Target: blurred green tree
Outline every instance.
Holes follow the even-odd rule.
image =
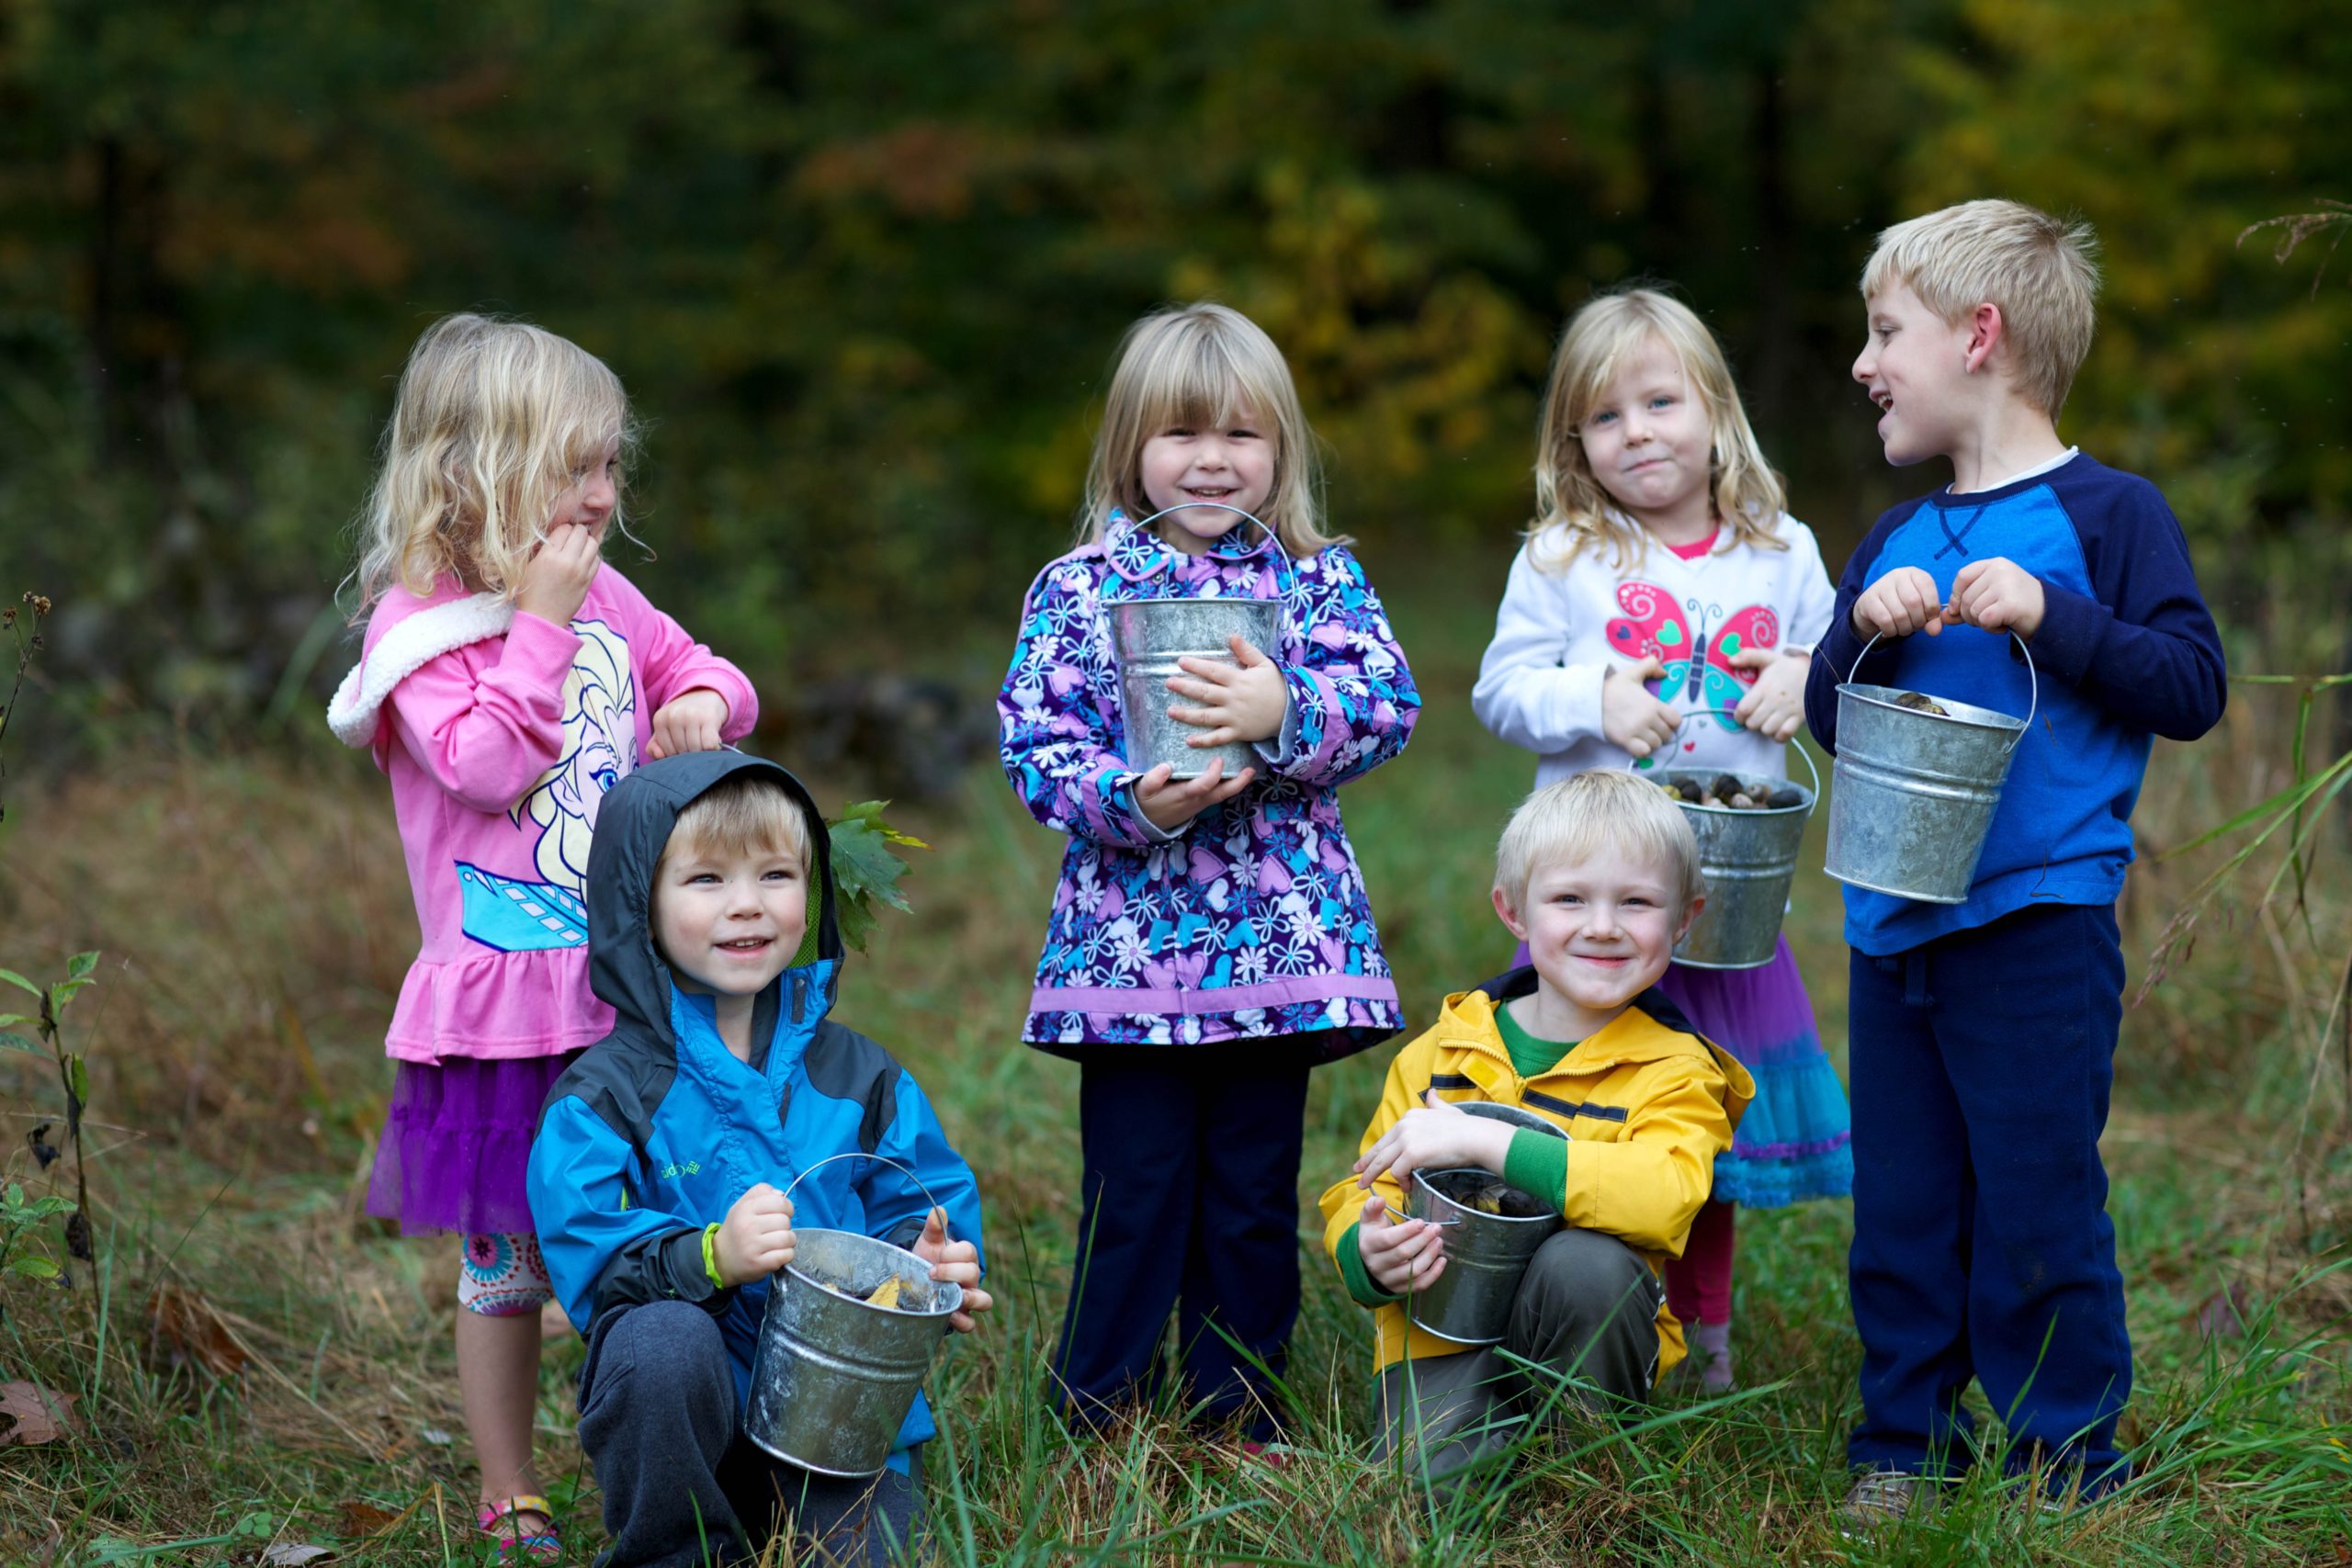
[[[2337,383],[2351,295],[2231,247],[2245,224],[2343,191],[2352,43],[2314,0],[2234,10],[2163,0],[1666,1],[1639,14],[1535,13],[1505,0],[1244,1],[1178,11],[1133,0],[685,0],[658,8],[599,0],[317,7],[0,0],[0,561],[58,592],[57,666],[89,708],[290,718],[336,671],[330,598],[401,356],[425,322],[453,308],[505,309],[577,338],[622,373],[651,429],[632,505],[656,560],[620,559],[661,601],[770,682],[875,660],[938,661],[964,626],[1001,633],[1027,576],[1067,538],[1102,377],[1120,329],[1159,302],[1213,294],[1257,315],[1286,347],[1333,457],[1333,513],[1382,563],[1504,540],[1527,513],[1534,400],[1558,324],[1592,290],[1639,276],[1671,280],[1725,337],[1770,451],[1835,557],[1890,499],[1932,480],[1884,468],[1847,367],[1859,342],[1854,278],[1879,226],[1942,201],[1997,192],[2081,213],[2101,229],[2110,279],[2099,342],[2067,412],[2066,433],[2166,484],[2201,542],[2233,546],[2242,608],[2352,502]]]

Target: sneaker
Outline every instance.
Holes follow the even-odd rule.
[[[1873,1535],[1905,1519],[1929,1512],[1935,1503],[1931,1483],[1915,1473],[1882,1470],[1860,1472],[1834,1517],[1839,1534],[1849,1540]]]

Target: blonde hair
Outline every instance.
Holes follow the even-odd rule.
[[[622,384],[604,362],[560,336],[524,322],[463,312],[440,319],[418,339],[404,367],[382,444],[380,468],[359,522],[360,558],[355,572],[362,611],[395,585],[422,597],[445,572],[473,589],[514,597],[534,547],[542,541],[558,501],[618,442],[625,454],[634,436]],[[612,526],[622,528],[617,502]]]
[[[657,865],[656,876],[676,852],[733,858],[786,851],[798,861],[805,875],[809,871],[810,838],[802,806],[776,779],[753,770],[729,774],[695,798],[679,813]]]
[[[1156,510],[1143,491],[1140,460],[1146,442],[1173,426],[1213,427],[1226,424],[1243,410],[1271,424],[1275,457],[1272,482],[1259,514],[1295,558],[1307,556],[1347,539],[1323,532],[1319,519],[1319,470],[1317,438],[1304,415],[1287,364],[1269,335],[1239,312],[1217,303],[1201,302],[1155,312],[1135,322],[1123,337],[1090,464],[1078,534],[1080,543],[1101,543],[1115,509],[1138,523]]]
[[[1537,871],[1549,865],[1584,863],[1611,852],[1622,852],[1666,872],[1678,919],[1703,892],[1698,845],[1685,815],[1655,783],[1624,770],[1595,769],[1573,775],[1532,793],[1513,813],[1498,845],[1495,885],[1513,911],[1523,911],[1527,889]]]
[[[2030,206],[2009,200],[1983,199],[1961,203],[1883,230],[1860,277],[1866,301],[1898,285],[1908,286],[1924,306],[1948,325],[1956,326],[1984,302],[2000,309],[2015,389],[2024,400],[2054,420],[2092,344],[2099,279],[2095,232],[2086,221],[2063,221]]]
[[[1718,548],[1742,544],[1786,549],[1777,528],[1784,502],[1784,485],[1766,459],[1743,409],[1728,364],[1713,333],[1690,308],[1656,289],[1634,288],[1597,298],[1579,309],[1568,323],[1554,357],[1539,420],[1535,520],[1527,532],[1539,570],[1565,570],[1589,544],[1605,545],[1612,567],[1640,560],[1649,547],[1648,531],[1622,511],[1593,474],[1578,432],[1623,365],[1654,337],[1673,355],[1709,418],[1713,448],[1712,505],[1730,536]]]

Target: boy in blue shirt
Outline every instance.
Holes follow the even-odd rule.
[[[1850,678],[2025,715],[2030,677],[2011,635],[2027,644],[2040,679],[2040,716],[2018,743],[1966,902],[1939,906],[1846,886],[1855,1216],[1849,1286],[1863,1352],[1861,1420],[1848,1450],[1860,1473],[1840,1521],[1862,1529],[1911,1514],[1970,1461],[1971,1420],[1960,1399],[1973,1375],[2011,1429],[2013,1470],[2045,1461],[2049,1492],[2095,1497],[2129,1479],[2114,1434],[2131,1387],[2131,1352],[2098,1140],[2107,1117],[2124,974],[2113,907],[2133,852],[2129,819],[2155,735],[2193,740],[2218,721],[2224,704],[2224,659],[2177,521],[2156,488],[2061,443],[2053,423],[2092,338],[2097,276],[2089,231],[2013,202],[1981,199],[1889,228],[1862,275],[1870,333],[1852,371],[1881,410],[1879,434],[1891,464],[1950,459],[1951,484],[1885,513],[1851,557],[1807,683],[1806,717],[1818,740],[1836,750],[1838,683]]]
[[[580,1440],[601,1485],[610,1545],[598,1568],[738,1562],[784,1527],[831,1562],[893,1562],[921,1527],[919,1450],[934,1427],[919,1393],[881,1474],[847,1480],[813,1473],[772,1457],[749,1440],[742,1424],[752,1359],[773,1273],[793,1260],[796,1225],[859,1232],[912,1250],[964,1289],[952,1327],[968,1331],[990,1302],[980,1282],[978,1185],[912,1077],[876,1043],[828,1018],[842,959],[825,823],[800,783],[774,763],[720,750],[667,758],[641,766],[603,797],[584,884],[593,988],[616,1012],[613,1033],[581,1055],[551,1089],[530,1157],[527,1191],[552,1284],[589,1346],[580,1382]]]

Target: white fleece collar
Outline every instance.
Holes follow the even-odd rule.
[[[394,625],[345,677],[330,703],[326,718],[332,730],[347,747],[365,748],[373,742],[381,706],[400,682],[422,666],[450,651],[507,633],[516,612],[511,603],[495,594],[485,592],[421,609]]]

